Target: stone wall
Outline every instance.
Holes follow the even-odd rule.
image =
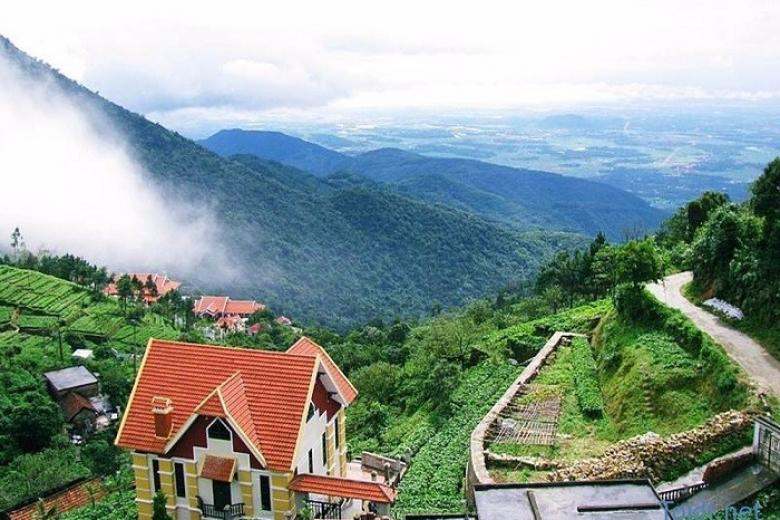
[[[560,469],[548,475],[548,481],[598,480],[647,478],[654,482],[659,482],[668,471],[684,463],[695,465],[696,458],[709,448],[731,436],[741,436],[752,427],[753,419],[751,415],[738,411],[729,411],[715,416],[700,427],[663,438],[651,433],[636,437],[617,443],[606,450],[603,456],[576,462],[565,468]]]

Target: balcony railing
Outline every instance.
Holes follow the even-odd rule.
[[[306,502],[312,513],[312,518],[317,519],[331,519],[340,520],[341,518],[341,502],[325,502],[313,500],[307,500]]]
[[[217,510],[213,504],[209,504],[204,502],[201,497],[198,497],[198,506],[204,518],[208,518],[224,520],[232,520],[239,519],[244,517],[244,503],[231,504],[227,506],[222,510]]]

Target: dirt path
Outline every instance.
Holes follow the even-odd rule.
[[[648,290],[662,302],[671,307],[679,310],[687,316],[704,332],[723,347],[726,351],[753,379],[762,389],[780,396],[780,362],[771,356],[763,347],[746,335],[724,324],[719,318],[688,301],[681,293],[682,286],[692,280],[692,273],[686,272],[666,277],[662,283],[648,284]]]

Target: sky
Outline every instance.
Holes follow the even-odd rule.
[[[0,6],[0,32],[28,53],[43,60],[106,97],[186,135],[199,137],[211,129],[277,120],[323,121],[365,117],[380,112],[553,109],[605,104],[628,105],[643,103],[776,103],[780,98],[780,2],[775,0],[535,1],[369,1],[199,2],[195,1],[73,2],[9,1]]]

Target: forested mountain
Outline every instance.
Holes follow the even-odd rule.
[[[469,159],[435,158],[390,148],[376,150],[356,156],[347,156],[308,142],[275,132],[224,130],[201,142],[206,147],[225,156],[235,153],[256,155],[261,158],[275,160],[318,175],[349,172],[383,184],[405,195],[446,205],[509,224],[518,229],[547,229],[592,234],[602,231],[615,240],[621,237],[626,228],[637,228],[653,231],[664,217],[664,213],[625,191],[602,183],[544,172],[507,167]]]
[[[303,170],[317,176],[324,176],[341,168],[349,162],[349,158],[340,153],[323,147],[279,132],[263,131],[246,131],[238,129],[229,129],[220,131],[206,139],[198,142],[207,148],[223,156],[229,156],[239,154],[250,154],[266,159],[280,162]]]
[[[525,234],[471,214],[405,197],[386,189],[356,186],[352,182],[337,190],[313,177],[277,163],[226,159],[101,97],[21,52],[6,39],[1,39],[0,52],[27,76],[54,95],[60,91],[83,107],[86,113],[97,114],[95,125],[108,124],[117,132],[163,194],[206,205],[217,215],[221,248],[233,264],[210,266],[214,270],[238,269],[239,275],[231,283],[214,286],[208,273],[191,282],[205,290],[218,290],[234,296],[264,299],[280,312],[291,314],[300,320],[315,320],[335,327],[377,318],[426,314],[432,305],[452,306],[468,298],[490,293],[509,282],[528,275],[553,251],[579,243],[582,237],[563,234]]]

